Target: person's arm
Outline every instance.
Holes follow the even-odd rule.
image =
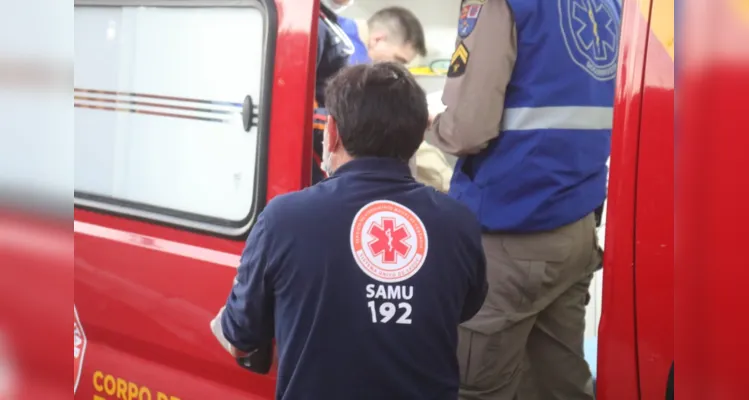
[[[415,179],[423,184],[431,186],[444,193],[448,192],[450,180],[452,175],[452,168],[440,150],[431,145],[426,142],[422,142],[414,156],[416,171]]]
[[[475,220],[470,231],[470,236],[467,241],[467,259],[472,260],[473,268],[469,270],[469,290],[465,300],[461,316],[461,323],[469,320],[477,314],[483,305],[488,292],[488,284],[486,274],[486,259],[481,238],[481,229],[478,221]]]
[[[247,240],[240,262],[235,280],[226,304],[217,317],[213,331],[220,343],[235,357],[243,357],[256,350],[271,343],[274,335],[274,290],[272,286],[271,270],[274,251],[271,247],[273,243],[267,220],[267,215],[261,213],[251,231]]]
[[[506,0],[488,0],[485,4],[473,6],[481,8],[473,30],[463,38],[459,38],[446,80],[442,100],[446,107],[445,111],[435,116],[427,133],[428,141],[447,153],[459,156],[476,153],[485,148],[488,142],[499,135],[506,90],[511,77],[517,55],[517,43],[514,20]]]

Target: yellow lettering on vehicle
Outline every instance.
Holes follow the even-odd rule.
[[[100,371],[95,371],[93,375],[93,383],[94,389],[98,392],[102,392],[103,390],[102,380],[103,378],[103,373]]]
[[[123,378],[114,376],[100,371],[95,371],[93,375],[93,387],[94,391],[93,400],[181,400],[180,398],[157,391],[153,391],[146,386],[141,385]]]

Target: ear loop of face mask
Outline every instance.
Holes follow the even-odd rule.
[[[328,151],[327,157],[321,162],[321,168],[326,175],[326,177],[328,177],[332,176],[334,172],[332,169],[331,162],[330,163],[333,152],[332,151]],[[336,138],[336,141],[333,147],[334,148],[337,146],[339,138]]]

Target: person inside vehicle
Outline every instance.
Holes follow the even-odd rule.
[[[593,274],[600,264],[595,227],[595,211],[605,199],[617,58],[617,39],[621,10],[614,0],[575,3],[574,11],[547,0],[462,0],[456,43],[442,97],[446,110],[432,118],[429,141],[446,152],[460,157],[455,167],[449,193],[471,209],[481,222],[491,290],[480,313],[460,327],[461,399],[492,400],[535,398],[546,400],[593,400],[592,375],[583,355],[585,304]],[[518,390],[520,384],[527,376],[535,382]],[[560,18],[567,18],[577,26],[559,25]],[[522,370],[526,356],[531,367],[525,376]]]
[[[274,197],[261,212],[247,240],[232,290],[218,318],[217,337],[232,354],[249,353],[276,340],[279,361],[276,399],[322,399],[454,400],[458,396],[457,325],[473,316],[484,301],[487,288],[479,222],[464,205],[413,180],[407,164],[422,141],[429,116],[424,92],[404,66],[386,62],[348,67],[332,78],[325,92],[330,115],[325,131],[323,164],[331,177],[304,190]]]
[[[353,49],[347,60],[350,65],[373,62],[392,61],[396,60],[405,64],[409,63],[418,55],[426,55],[425,36],[420,22],[412,12],[402,7],[388,7],[375,13],[363,24],[336,14],[334,22],[342,29],[336,29],[335,34],[346,36]],[[322,144],[323,132],[327,118],[327,112],[324,107],[324,99],[318,98],[315,106],[313,118],[313,150],[312,185],[324,179],[326,175],[321,168]],[[321,10],[325,10],[325,15],[339,12],[352,4],[352,0],[324,0],[321,4]],[[318,93],[322,93],[326,81],[324,76],[317,76]],[[374,35],[370,36],[361,36],[358,31],[369,32],[370,28]],[[411,165],[413,174],[417,172],[415,161]],[[429,170],[434,169],[427,166],[423,168]],[[344,67],[337,64],[338,69]],[[367,46],[363,45],[366,38]]]
[[[350,65],[374,62],[389,61],[399,62],[405,65],[410,63],[417,57],[426,55],[425,37],[422,25],[416,16],[406,8],[394,6],[381,9],[365,21],[338,16],[338,23],[351,41],[355,50],[349,60]],[[323,0],[322,4],[338,14],[355,2],[352,0]]]
[[[337,15],[337,21],[356,49],[349,59],[349,65],[374,62],[393,61],[408,65],[418,56],[424,57],[427,53],[424,31],[420,21],[410,10],[397,6],[382,9],[375,13],[364,23]],[[452,170],[452,166],[446,161],[441,151],[423,141],[410,163],[411,172],[418,181],[431,186],[443,192],[447,191]],[[311,182],[314,184],[325,178],[325,173],[320,169],[322,142],[322,133],[327,115],[324,109],[316,108],[313,125],[314,131],[313,177]],[[354,0],[323,0],[322,4],[338,14],[352,4]]]

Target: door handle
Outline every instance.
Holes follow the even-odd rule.
[[[244,99],[242,109],[242,113],[243,127],[246,132],[250,131],[252,127],[256,125],[255,119],[257,116],[257,106],[250,95],[246,95]]]

